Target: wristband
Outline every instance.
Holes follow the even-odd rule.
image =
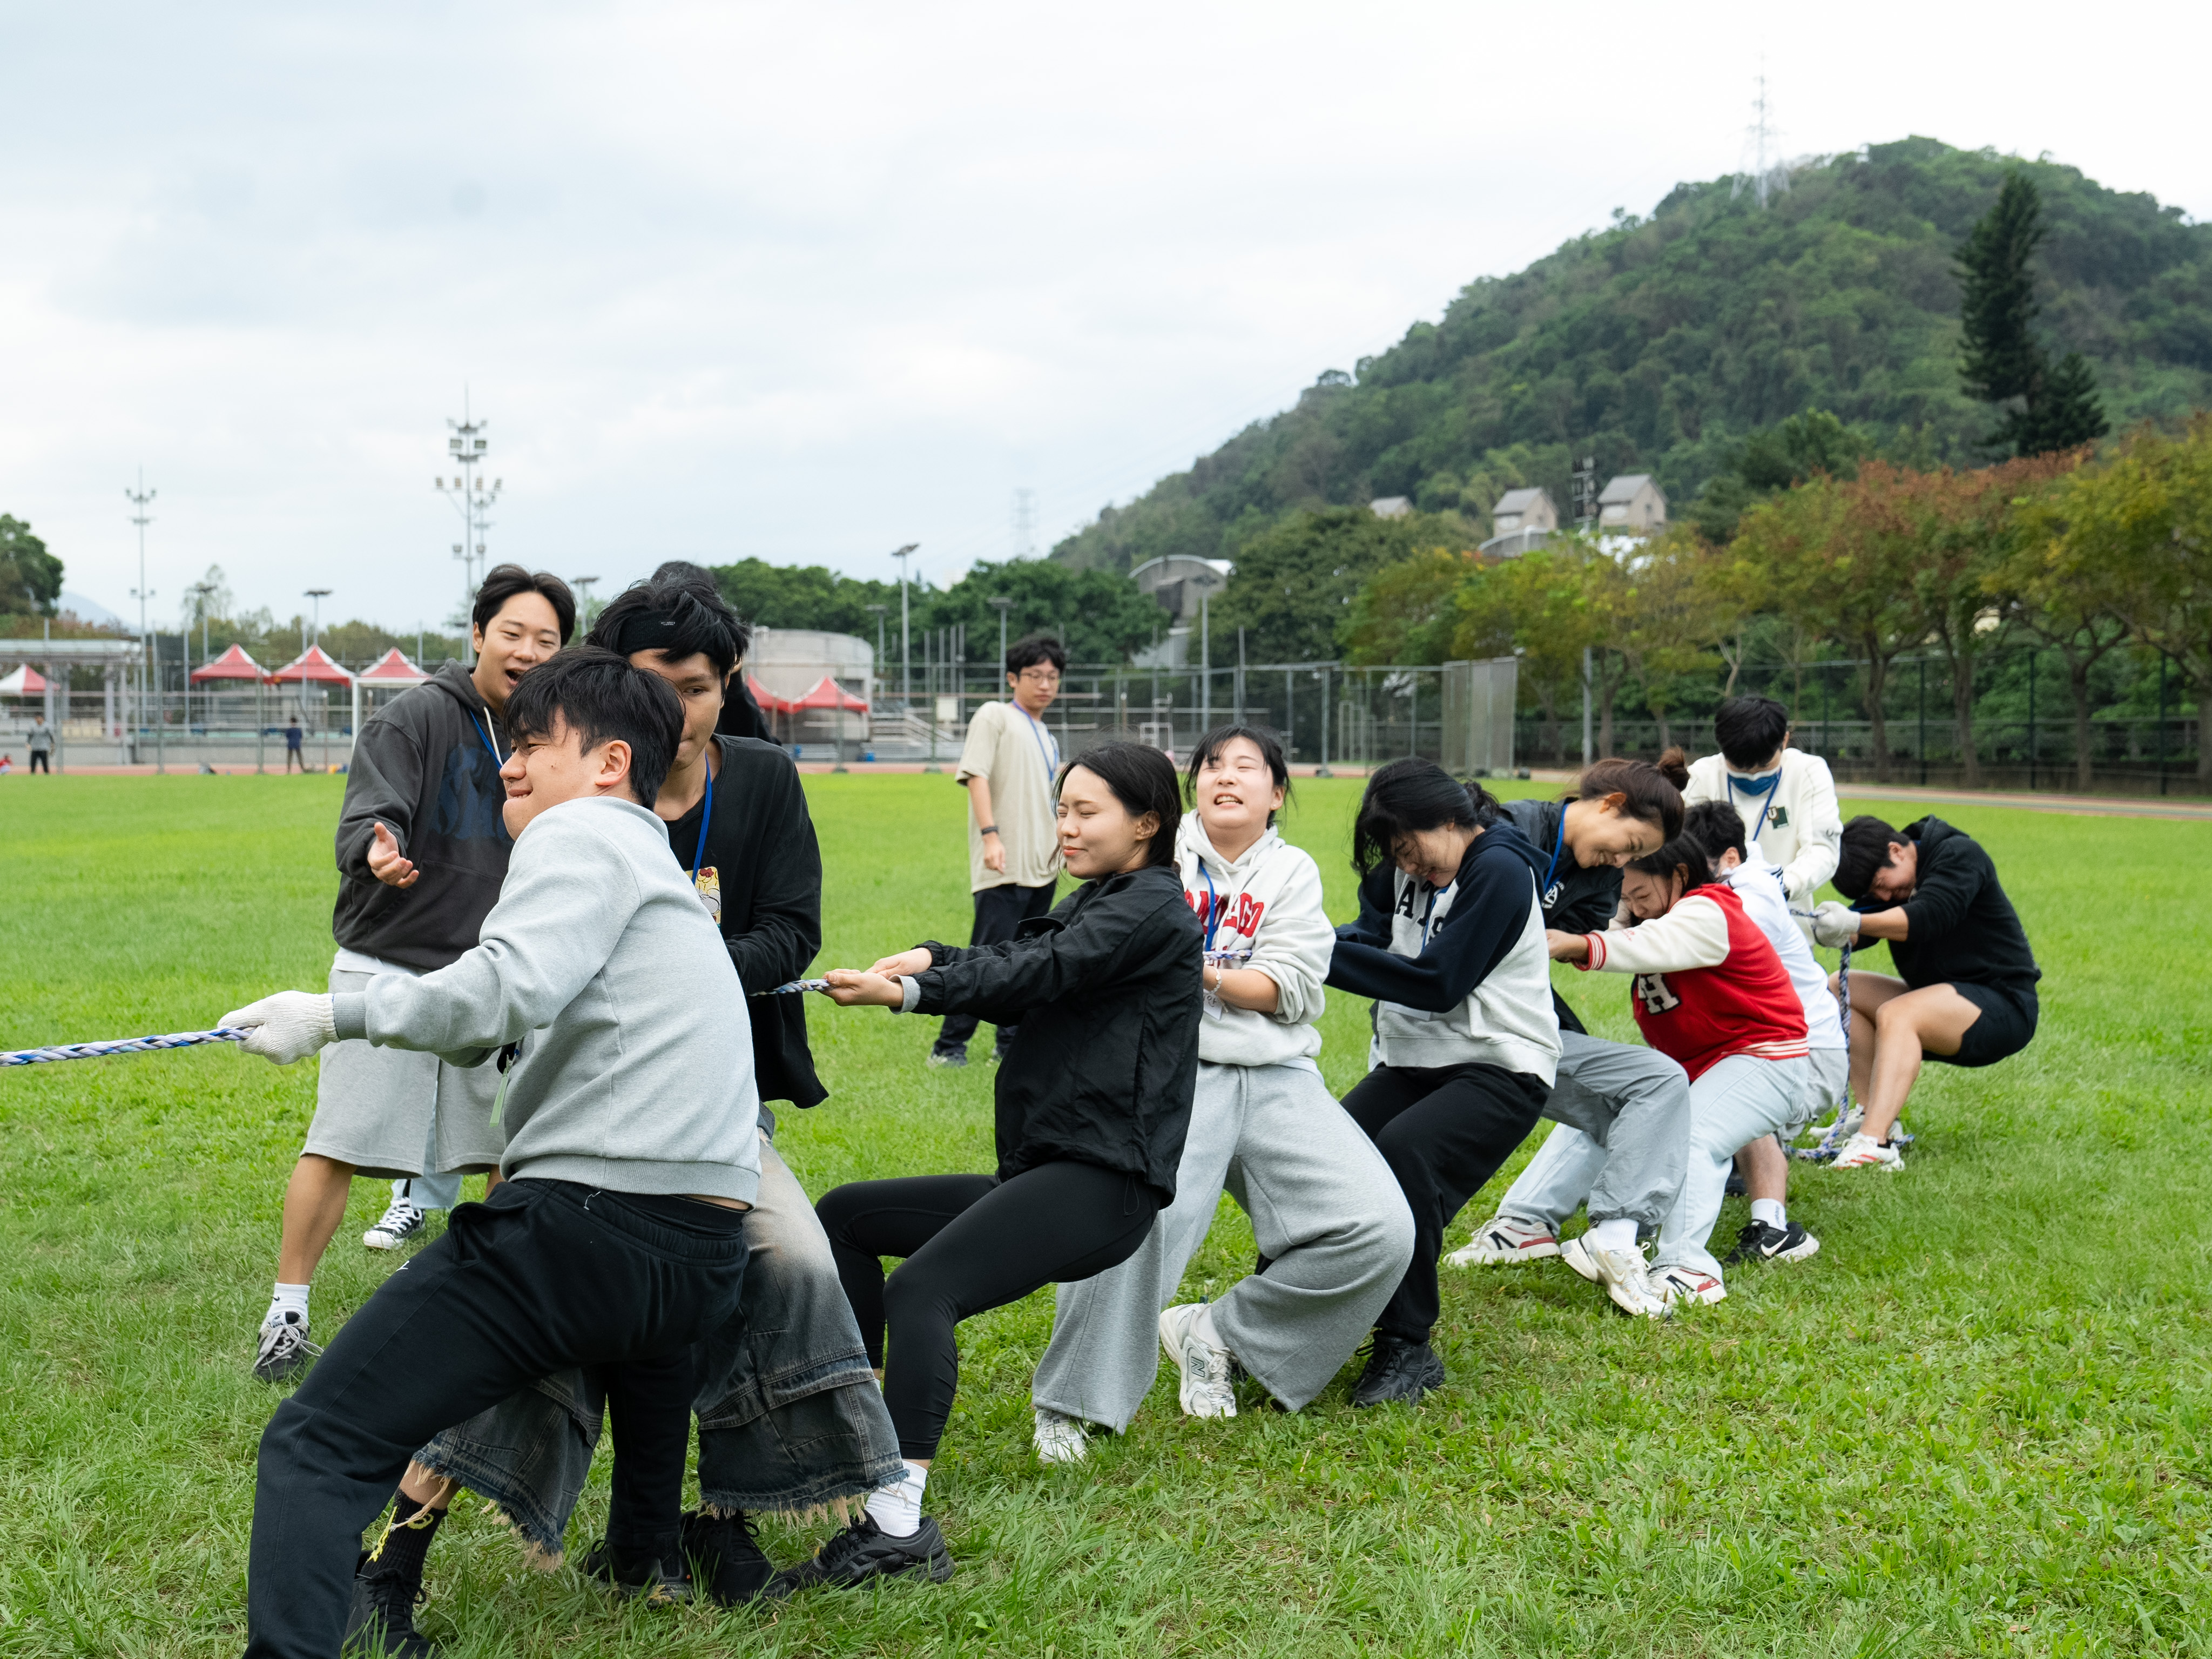
[[[991,836],[1000,834],[996,825],[981,826],[979,831],[979,836]]]

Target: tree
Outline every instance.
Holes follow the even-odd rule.
[[[46,544],[32,532],[28,524],[10,515],[0,514],[0,616],[14,614],[53,616],[63,583],[64,563],[48,551]]]
[[[2141,642],[2170,659],[2195,695],[2198,732],[2197,775],[2200,786],[2212,789],[2212,414],[2199,413],[2178,436],[2145,427],[2130,434],[2110,465],[2076,474],[2063,494],[2063,523],[2044,554],[2048,580],[2110,595],[2113,608]]]
[[[2086,360],[2071,352],[2054,366],[2033,326],[2040,307],[2035,297],[2034,254],[2045,238],[2040,193],[2022,171],[2008,169],[1996,204],[1975,223],[1956,252],[1956,271],[1960,283],[1961,385],[1969,396],[1999,407],[2001,422],[1984,441],[1991,447],[2025,456],[2070,448],[2103,435],[2109,428]]]
[[[997,664],[999,643],[999,612],[989,602],[995,596],[1013,599],[1006,615],[1009,641],[1029,634],[1045,634],[1061,640],[1073,662],[1120,665],[1154,640],[1168,619],[1158,603],[1121,572],[1076,568],[1044,559],[976,563],[959,581],[929,597],[924,613],[928,627],[965,626],[965,655],[969,663]]]
[[[890,616],[897,616],[900,597],[898,584],[854,579],[820,566],[777,566],[758,559],[748,559],[711,569],[724,597],[749,623],[774,628],[825,629],[875,639],[874,619],[865,608],[871,604],[887,604]],[[909,605],[918,590],[909,589]]]
[[[1364,506],[1296,512],[1233,549],[1236,573],[1211,607],[1213,629],[1246,627],[1251,655],[1261,660],[1288,662],[1334,659],[1344,643],[1354,600],[1362,587],[1386,566],[1425,548],[1462,549],[1472,538],[1468,528],[1454,517],[1414,514],[1396,519],[1380,519]]]
[[[1452,638],[1462,619],[1454,600],[1474,568],[1466,555],[1439,548],[1425,550],[1382,568],[1355,593],[1343,634],[1346,662],[1355,665],[1430,665],[1443,662],[1452,654]]]
[[[2090,676],[2097,663],[2130,636],[2116,604],[2115,567],[2108,561],[2085,561],[2086,568],[2064,573],[2063,544],[2076,526],[2076,502],[2094,473],[2076,472],[2039,494],[2023,507],[2019,529],[1986,580],[1989,591],[2010,622],[2057,651],[2066,667],[2073,716],[2077,787],[2086,792],[2093,787],[2094,750]]]
[[[1614,705],[1626,677],[1626,659],[1607,647],[1620,632],[1626,584],[1620,566],[1591,536],[1569,532],[1522,556],[1483,570],[1462,587],[1455,605],[1461,616],[1452,639],[1452,656],[1468,659],[1495,656],[1507,636],[1522,657],[1522,678],[1535,693],[1552,731],[1553,754],[1559,754],[1560,706],[1579,689],[1585,651],[1591,654],[1591,690],[1599,718],[1598,747],[1602,754],[1611,751]]]
[[[1755,502],[1822,474],[1846,479],[1855,477],[1859,462],[1875,449],[1866,432],[1846,424],[1827,410],[1815,410],[1791,416],[1751,434],[1731,457],[1726,468],[1711,477],[1690,508],[1689,518],[1706,541],[1723,544],[1734,535],[1743,512]]]
[[[1702,545],[1693,529],[1675,526],[1619,562],[1626,584],[1620,599],[1620,629],[1614,641],[1624,662],[1642,684],[1645,705],[1657,722],[1659,747],[1663,750],[1672,744],[1669,715],[1682,678],[1711,665],[1711,644],[1730,629],[1733,611],[1721,597],[1724,590],[1702,579]]]

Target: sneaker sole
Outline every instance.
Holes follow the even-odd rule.
[[[1773,1262],[1798,1261],[1807,1260],[1818,1254],[1820,1245],[1817,1237],[1808,1234],[1803,1241],[1791,1249],[1777,1252],[1771,1255],[1761,1255],[1758,1259]]]
[[[1594,1261],[1588,1253],[1588,1248],[1578,1237],[1559,1249],[1558,1253],[1563,1261],[1589,1283],[1603,1285],[1605,1282]]]
[[[1445,1256],[1446,1264],[1463,1267],[1482,1266],[1517,1265],[1559,1256],[1562,1253],[1557,1240],[1547,1240],[1516,1249],[1509,1254],[1487,1249],[1477,1243],[1471,1243]]]

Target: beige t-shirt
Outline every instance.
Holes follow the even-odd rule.
[[[955,776],[963,786],[973,776],[988,780],[993,799],[993,812],[1006,859],[1005,872],[990,871],[984,860],[984,842],[972,809],[967,816],[972,891],[1007,884],[1036,887],[1054,884],[1060,868],[1051,786],[1060,762],[1057,743],[1048,730],[1010,701],[983,704],[971,721]]]

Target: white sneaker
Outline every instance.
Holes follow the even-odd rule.
[[[1680,1265],[1652,1271],[1650,1280],[1670,1305],[1679,1303],[1716,1304],[1726,1298],[1727,1292],[1721,1279]]]
[[[1856,1133],[1838,1150],[1832,1167],[1839,1170],[1865,1168],[1880,1168],[1893,1172],[1900,1171],[1904,1166],[1902,1157],[1896,1146],[1874,1139],[1863,1133]]]
[[[1176,1364],[1181,1374],[1179,1397],[1183,1413],[1197,1418],[1227,1418],[1237,1415],[1231,1380],[1232,1357],[1228,1350],[1208,1344],[1195,1328],[1206,1304],[1173,1305],[1162,1312],[1158,1321],[1160,1340],[1168,1357]]]
[[[1039,1407],[1034,1412],[1033,1443],[1041,1463],[1048,1465],[1080,1463],[1087,1457],[1087,1431],[1083,1422],[1053,1409]]]
[[[402,1199],[393,1199],[381,1219],[362,1236],[365,1248],[378,1250],[388,1250],[398,1248],[403,1243],[421,1234],[427,1224],[425,1214]]]
[[[1601,1286],[1616,1306],[1632,1316],[1658,1319],[1668,1317],[1672,1311],[1667,1298],[1653,1283],[1640,1249],[1605,1249],[1591,1246],[1585,1234],[1568,1241],[1559,1251],[1563,1260],[1583,1277]]]
[[[1447,1264],[1461,1267],[1527,1262],[1561,1255],[1561,1249],[1552,1229],[1500,1213],[1477,1229],[1473,1242],[1444,1257]]]

